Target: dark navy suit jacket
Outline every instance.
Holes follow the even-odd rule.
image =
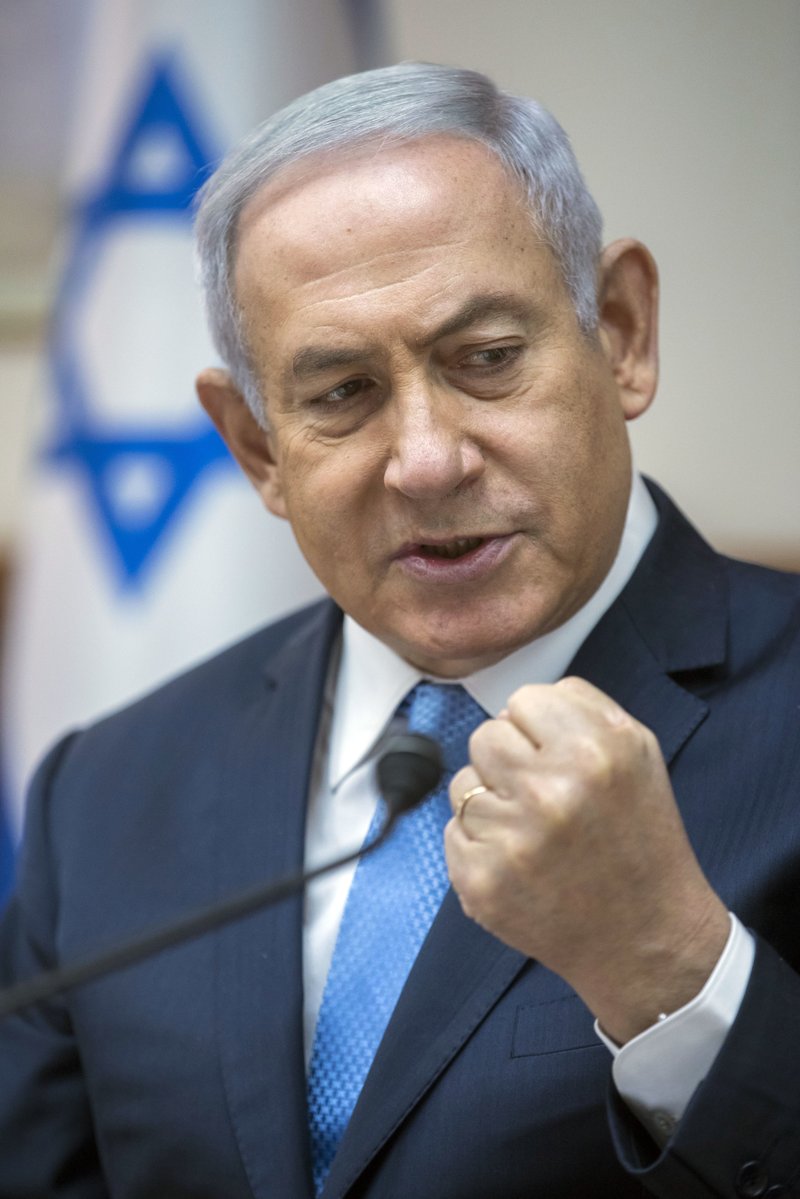
[[[689,834],[707,875],[726,903],[759,935],[756,964],[740,1015],[670,1144],[660,1153],[612,1092],[609,1053],[595,1038],[589,1012],[561,979],[480,930],[448,893],[398,1004],[329,1177],[324,1196],[366,1199],[625,1199],[650,1193],[674,1199],[761,1194],[770,1186],[800,1186],[800,765],[800,579],[725,560],[712,552],[659,492],[660,526],[631,582],[582,647],[572,666],[657,732]],[[303,1199],[311,1194],[302,1048],[301,902],[298,898],[0,1024],[0,1197],[109,1199]],[[272,626],[115,716],[61,743],[45,761],[33,788],[20,888],[0,934],[0,976],[7,981],[88,952],[302,863],[304,812],[323,685],[341,614],[326,601]]]

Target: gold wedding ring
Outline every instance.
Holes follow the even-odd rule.
[[[465,809],[470,800],[479,795],[487,792],[489,788],[482,784],[480,784],[468,789],[459,799],[456,808],[455,816],[457,820],[462,820]]]

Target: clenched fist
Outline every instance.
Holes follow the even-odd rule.
[[[684,830],[656,737],[609,698],[584,680],[569,677],[554,685],[525,686],[511,696],[504,714],[479,726],[470,740],[471,764],[454,775],[449,792],[456,816],[446,827],[445,844],[450,876],[465,913],[508,944],[543,963],[573,985],[609,1035],[621,1044],[698,994],[723,950],[729,930],[728,912],[703,875]],[[463,794],[475,787],[485,787],[459,807]]]

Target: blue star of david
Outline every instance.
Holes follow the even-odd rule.
[[[139,589],[191,496],[212,469],[229,466],[232,461],[217,433],[202,414],[169,433],[139,424],[112,428],[93,413],[91,387],[82,361],[76,331],[77,318],[91,288],[98,260],[121,221],[170,220],[189,225],[194,196],[209,173],[214,156],[171,56],[155,56],[148,66],[138,104],[134,104],[103,184],[76,209],[74,240],[56,306],[50,342],[50,357],[58,405],[55,437],[45,456],[52,462],[69,466],[80,472],[102,541],[109,551],[107,559],[123,589]],[[136,167],[145,146],[155,138],[168,148],[168,170],[155,179],[143,178]],[[157,480],[146,505],[126,505],[119,485],[126,472]]]

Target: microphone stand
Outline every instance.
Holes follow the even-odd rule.
[[[373,852],[386,840],[400,815],[417,805],[438,782],[442,771],[439,747],[431,739],[418,734],[403,734],[392,738],[377,767],[379,785],[387,806],[387,817],[377,835],[367,844],[334,860],[307,871],[295,872],[237,894],[228,899],[193,912],[165,927],[143,934],[105,952],[35,976],[0,992],[0,1019],[59,994],[131,965],[185,941],[190,940],[280,901],[320,876]]]

